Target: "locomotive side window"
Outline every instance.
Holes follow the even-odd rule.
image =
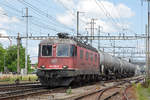
[[[42,45],[42,56],[52,56],[52,45]]]
[[[77,48],[76,46],[74,50],[76,50],[74,52],[76,53],[74,53],[76,57],[77,55]]]
[[[60,44],[58,45],[57,46],[57,56],[62,57],[68,57],[69,55],[69,47],[71,46],[64,44]]]
[[[77,48],[76,47],[72,45],[70,48],[70,56],[77,56]]]
[[[93,61],[93,53],[91,53],[91,61]]]
[[[70,51],[70,56],[74,56],[74,46],[71,46]]]
[[[95,53],[95,62],[97,62],[97,55]]]
[[[80,59],[84,58],[83,57],[83,50],[80,50]]]
[[[86,54],[86,60],[88,60],[89,53],[87,51]]]

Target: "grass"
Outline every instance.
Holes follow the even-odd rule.
[[[0,76],[0,82],[13,83],[18,79],[19,79],[19,81],[23,82],[27,81],[31,81],[32,82],[37,80],[37,76],[35,75],[28,75],[24,76],[18,75],[2,75],[4,76]]]
[[[72,94],[72,90],[70,86],[66,91],[66,94],[69,94],[67,95]]]
[[[135,87],[138,100],[150,100],[150,86],[149,84],[148,88],[146,88],[141,84],[140,83],[136,85],[134,83],[134,87]]]

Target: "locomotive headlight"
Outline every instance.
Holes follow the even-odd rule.
[[[67,69],[69,67],[65,65],[64,64],[63,69]]]
[[[43,69],[46,67],[43,65],[40,67]]]

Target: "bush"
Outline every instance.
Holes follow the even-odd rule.
[[[21,81],[36,81],[38,77],[35,75],[28,75],[24,76],[18,75],[4,75],[6,76],[1,76],[0,78],[0,82],[6,82],[13,83],[18,79]]]
[[[150,85],[149,88],[145,88],[142,84],[138,83],[139,84],[133,86],[136,88],[136,89],[138,100],[150,100],[148,99],[150,92]]]

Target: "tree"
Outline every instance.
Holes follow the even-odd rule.
[[[6,51],[3,47],[2,44],[0,44],[0,72],[4,71],[5,56]]]
[[[7,50],[6,59],[6,63],[7,69],[11,72],[17,72],[17,46],[16,45],[9,47]],[[21,45],[20,47],[20,68],[25,68],[25,47],[24,49]],[[28,57],[28,71],[32,70],[31,69],[31,63],[29,55]]]

